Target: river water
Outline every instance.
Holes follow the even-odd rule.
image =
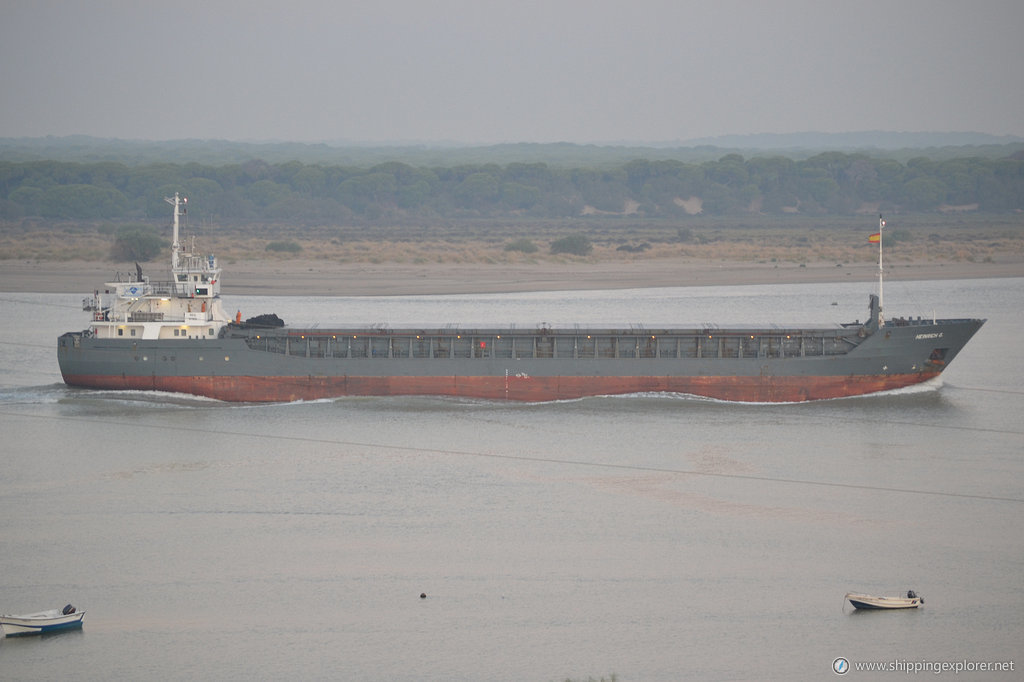
[[[352,398],[293,404],[239,405],[175,395],[69,389],[61,383],[54,349],[57,334],[86,327],[80,295],[0,294],[0,612],[21,613],[74,604],[87,613],[83,630],[54,636],[0,640],[0,679],[118,679],[584,680],[615,675],[618,680],[816,680],[832,676],[832,660],[910,662],[1011,661],[1024,666],[1024,364],[1018,351],[1024,336],[1024,278],[892,283],[885,290],[889,316],[988,317],[988,322],[937,383],[884,395],[802,404],[733,404],[679,396],[635,395],[527,405],[428,397]],[[494,295],[369,298],[224,297],[230,313],[277,313],[290,324],[321,323],[646,323],[706,324],[837,322],[867,317],[867,290],[837,284],[683,288]],[[856,613],[842,599],[847,590],[894,595],[909,588],[927,599],[920,611]]]

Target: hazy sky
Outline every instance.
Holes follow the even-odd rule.
[[[1024,0],[704,0],[535,0],[288,0],[166,0],[0,0],[0,137],[83,134],[130,139],[202,139],[315,141],[604,142],[674,141],[721,134],[864,131],[967,131],[1024,136]]]

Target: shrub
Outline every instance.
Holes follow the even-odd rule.
[[[550,252],[554,254],[564,253],[583,256],[588,254],[592,251],[593,247],[590,241],[584,234],[566,236],[551,243]]]
[[[293,241],[274,241],[267,244],[265,248],[266,251],[293,253],[298,253],[302,251],[302,246]]]
[[[528,238],[522,238],[508,243],[504,247],[504,251],[518,251],[524,253],[533,253],[538,251],[538,247]]]
[[[156,231],[149,227],[141,225],[125,225],[117,230],[114,243],[111,248],[111,257],[117,261],[149,261],[161,253],[167,246],[167,242],[160,238]]]

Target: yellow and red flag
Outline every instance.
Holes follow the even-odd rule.
[[[881,239],[881,233],[879,232],[880,233],[876,233],[869,235],[869,242],[872,243],[879,243]]]

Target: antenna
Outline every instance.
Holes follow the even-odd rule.
[[[179,197],[179,193],[176,192],[173,198],[169,197],[165,197],[165,201],[174,207],[173,216],[172,256],[172,270],[176,270],[179,266],[179,254],[180,250],[179,233],[179,217],[185,215],[185,208],[184,206],[187,202],[187,198]]]
[[[886,223],[881,214],[879,215],[878,264],[879,290],[879,327],[884,326],[884,320],[883,315],[884,309],[883,286],[883,258],[882,253],[883,237],[882,233]]]

